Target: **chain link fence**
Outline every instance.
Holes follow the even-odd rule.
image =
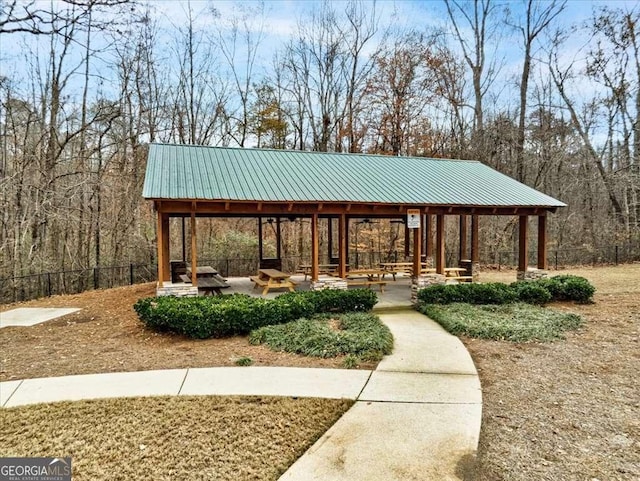
[[[97,267],[86,269],[43,273],[0,279],[0,304],[23,301],[55,295],[80,293],[86,290],[108,288],[155,281],[157,277],[157,264],[130,264],[121,266]],[[548,267],[556,269],[571,266],[616,264],[640,262],[640,246],[631,243],[598,247],[585,246],[568,248],[550,249],[548,253]],[[223,277],[245,277],[257,273],[259,262],[258,256],[249,258],[198,259],[198,265],[210,265],[216,268]],[[381,262],[397,262],[405,260],[404,251],[373,252],[369,251],[350,252],[349,266],[368,267],[375,267]],[[516,251],[501,250],[488,253],[481,258],[481,264],[496,269],[517,267],[518,256]],[[282,270],[286,272],[295,272],[300,264],[308,264],[310,260],[299,256],[282,257]],[[452,265],[457,262],[456,253],[447,249],[447,264]],[[531,251],[529,261],[532,266],[536,264],[536,253]],[[330,263],[328,259],[321,259],[320,263]]]

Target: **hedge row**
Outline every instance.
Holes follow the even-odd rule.
[[[166,296],[141,299],[134,305],[134,309],[142,321],[149,327],[156,330],[173,332],[194,338],[223,337],[248,333],[253,330],[266,325],[281,324],[322,312],[361,312],[371,310],[377,301],[376,293],[368,289],[310,291],[283,294],[272,300],[253,297],[241,294],[201,297],[180,297]]]
[[[418,300],[425,304],[447,304],[454,303],[485,304],[504,304],[518,301],[532,304],[543,305],[551,301],[568,300],[584,303],[591,302],[595,289],[587,279],[578,276],[560,275],[555,277],[533,281],[516,282],[509,285],[501,283],[467,283],[451,285],[436,285],[418,291]]]

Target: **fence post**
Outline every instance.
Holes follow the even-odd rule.
[[[555,252],[554,257],[555,255],[555,269],[557,272],[558,268],[558,251],[556,248]]]
[[[619,260],[619,248],[617,244],[615,247],[615,264],[617,267]]]
[[[94,289],[97,290],[99,286],[99,274],[98,269],[99,268],[95,267],[93,269],[93,279]]]
[[[47,272],[47,291],[49,298],[52,294],[51,289],[51,273],[49,272]]]
[[[130,285],[133,285],[134,283],[134,266],[131,262],[129,268],[129,273]]]

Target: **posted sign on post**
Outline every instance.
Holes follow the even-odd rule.
[[[407,227],[410,229],[415,229],[420,228],[421,222],[421,214],[419,209],[407,209]]]

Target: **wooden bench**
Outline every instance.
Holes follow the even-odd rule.
[[[461,282],[473,282],[473,277],[471,276],[449,276],[444,279],[446,280],[455,280]]]
[[[370,289],[372,285],[376,284],[380,286],[380,292],[384,294],[384,288],[388,281],[380,280],[359,279],[357,280],[347,280],[347,286],[366,286]]]

